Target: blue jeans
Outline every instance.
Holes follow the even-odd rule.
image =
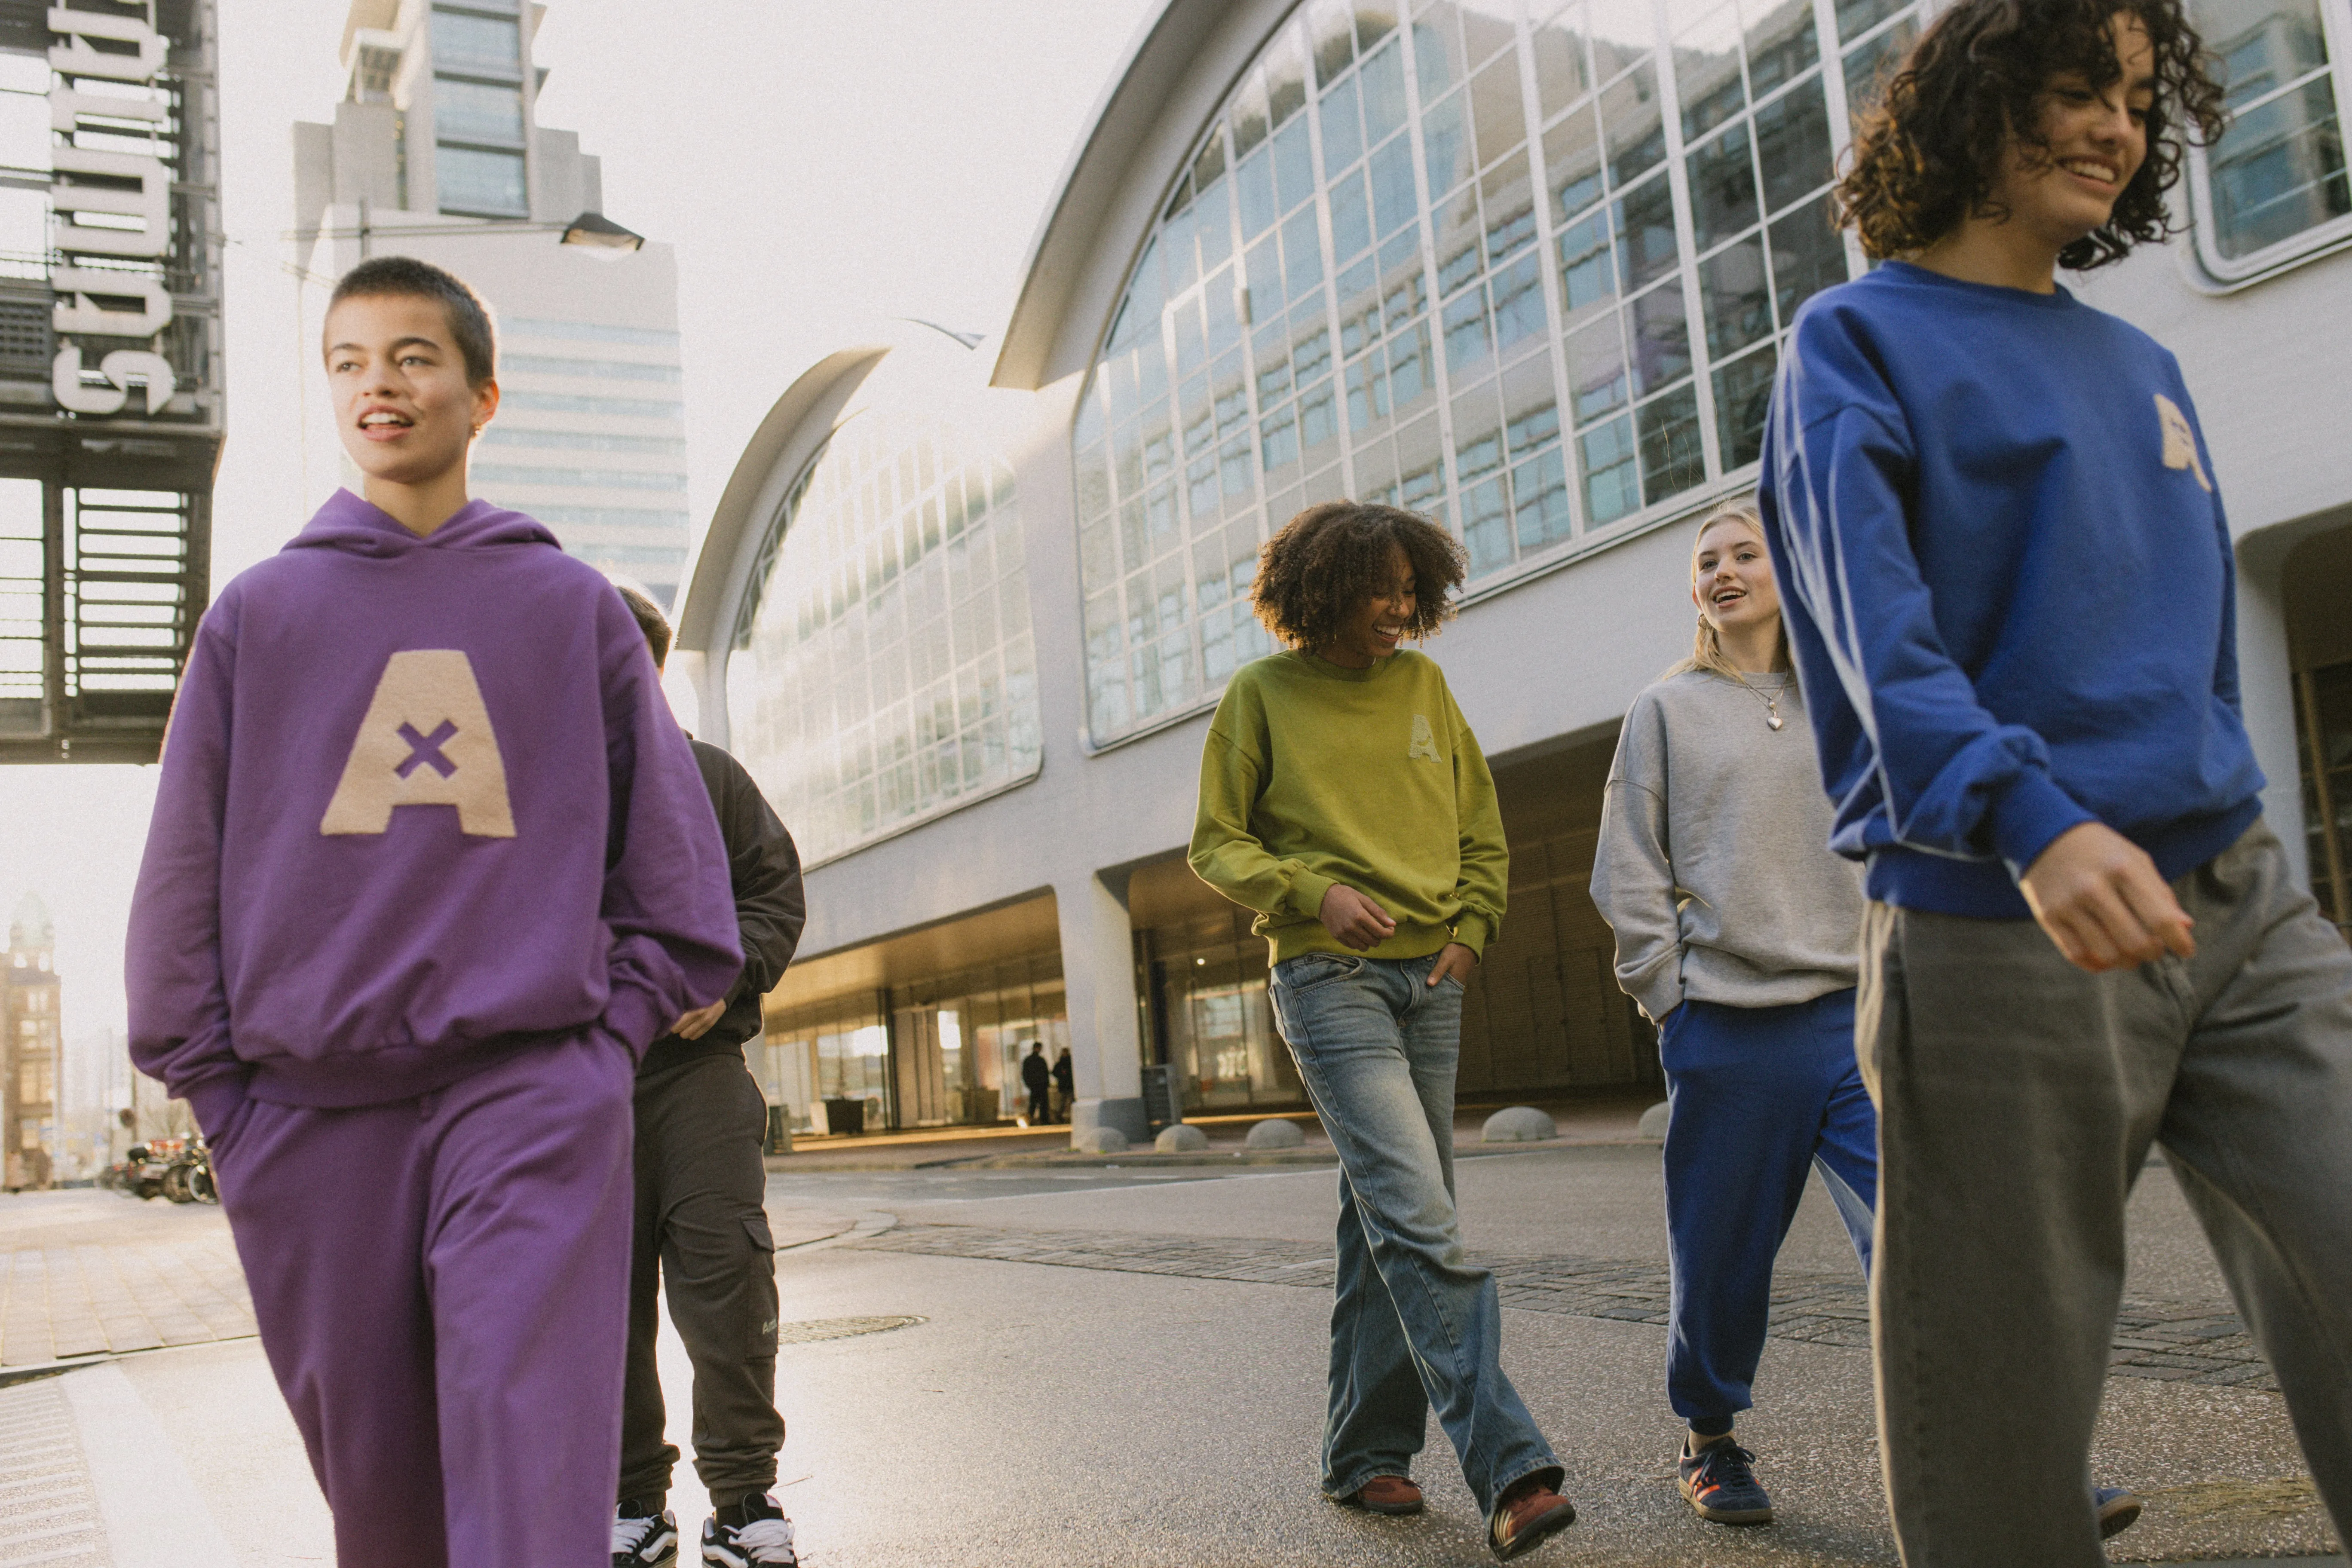
[[[1664,1155],[1671,1271],[1668,1394],[1676,1414],[1712,1431],[1728,1430],[1732,1415],[1750,1406],[1752,1383],[1766,1339],[1774,1260],[1797,1211],[1810,1170],[1818,1168],[1867,1274],[1877,1182],[1877,1120],[1858,1069],[1854,1047],[1854,990],[1843,989],[1790,1006],[1738,1007],[1688,999],[1667,1015],[1660,1033],[1670,1108]]]
[[[1276,965],[1269,990],[1281,1028],[1340,1163],[1341,1180],[1323,1486],[1328,1496],[1345,1498],[1378,1476],[1407,1476],[1433,1405],[1485,1517],[1511,1483],[1540,1471],[1556,1487],[1562,1469],[1499,1364],[1499,1302],[1491,1274],[1465,1263],[1454,1196],[1452,1126],[1462,988],[1452,979],[1426,985],[1436,955],[1397,961],[1312,952]]]

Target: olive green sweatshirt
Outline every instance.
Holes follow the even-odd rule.
[[[1349,952],[1318,920],[1323,896],[1337,882],[1368,896],[1396,921],[1395,932],[1368,955],[1389,960],[1425,956],[1455,941],[1480,953],[1499,929],[1507,898],[1507,850],[1492,778],[1437,664],[1419,652],[1402,651],[1355,670],[1295,651],[1256,659],[1233,675],[1205,742],[1190,865],[1202,879],[1234,902],[1260,912],[1252,931],[1270,939],[1273,963],[1310,952]]]

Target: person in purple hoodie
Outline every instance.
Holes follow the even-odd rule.
[[[127,942],[132,1057],[190,1104],[209,1142],[268,1355],[333,1514],[341,1568],[606,1568],[632,1250],[631,1105],[636,1063],[648,1042],[730,990],[741,964],[726,850],[688,740],[667,709],[642,636],[614,587],[532,519],[467,497],[467,452],[498,405],[492,325],[474,293],[438,268],[393,257],[362,263],[338,283],[326,318],[326,361],[340,438],[362,476],[363,498],[340,490],[280,553],[233,580],[202,621],[174,707]]]

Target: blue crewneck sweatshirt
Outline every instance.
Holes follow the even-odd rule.
[[[1963,282],[1895,261],[1811,299],[1799,315],[1775,391],[1763,451],[1761,509],[1835,818],[1831,847],[1867,862],[1870,896],[1900,907],[1982,918],[2027,918],[2016,878],[2064,830],[2097,819],[2140,844],[2169,879],[2213,858],[2256,820],[2263,781],[2242,723],[2238,685],[2231,545],[2211,467],[2177,361],[2145,333],[2058,289],[2050,295]]]

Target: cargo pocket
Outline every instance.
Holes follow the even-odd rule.
[[[776,1353],[779,1331],[780,1299],[775,1281],[774,1246],[772,1230],[763,1213],[745,1216],[742,1222],[751,1247],[748,1270],[750,1289],[744,1294],[749,1306],[749,1353],[756,1357],[772,1357]]]

